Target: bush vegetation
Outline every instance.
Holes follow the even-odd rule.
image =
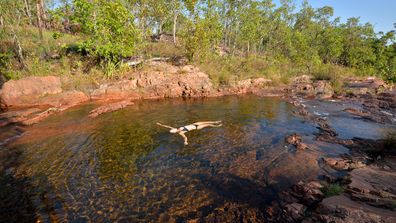
[[[30,75],[55,75],[81,77],[85,80],[95,80],[118,77],[124,72],[123,61],[134,56],[149,57],[177,57],[184,56],[208,73],[217,84],[228,84],[248,77],[264,77],[272,79],[276,83],[287,83],[291,77],[302,74],[309,74],[318,80],[329,80],[337,89],[343,77],[353,75],[373,75],[381,77],[390,82],[396,82],[396,44],[394,31],[375,33],[371,23],[361,24],[358,18],[349,18],[343,23],[337,18],[333,18],[334,13],[332,7],[313,8],[306,1],[295,11],[296,5],[290,0],[281,1],[280,5],[275,5],[272,0],[249,0],[245,1],[219,0],[208,1],[204,0],[83,0],[61,1],[57,0],[37,1],[4,0],[0,4],[0,72],[9,79],[16,79]],[[151,43],[151,35],[165,32],[173,35],[171,42]],[[220,50],[227,55],[222,56]]]
[[[324,193],[325,197],[330,197],[339,195],[344,192],[344,188],[338,183],[333,183],[335,184],[330,184],[322,188],[322,192]]]

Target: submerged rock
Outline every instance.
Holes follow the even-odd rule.
[[[99,107],[95,109],[90,112],[89,117],[93,118],[105,113],[112,112],[126,107],[134,104],[133,102],[129,100],[124,100],[126,101],[117,102],[109,104],[104,105]]]
[[[295,147],[299,150],[303,150],[308,148],[308,146],[304,143],[302,141],[302,137],[299,135],[295,133],[291,135],[286,138],[286,142],[292,145],[297,146]]]

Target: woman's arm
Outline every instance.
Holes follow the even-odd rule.
[[[157,125],[167,128],[171,129],[175,129],[175,128],[170,126],[164,125],[160,123],[156,123]]]
[[[184,140],[184,145],[188,145],[188,139],[185,135],[184,132],[179,132],[178,134],[182,136]]]

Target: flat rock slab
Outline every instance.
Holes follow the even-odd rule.
[[[396,212],[390,210],[379,208],[374,207],[360,202],[354,201],[344,195],[336,196],[324,199],[321,203],[318,209],[320,216],[321,222],[347,223],[374,222],[380,222],[391,223],[396,222]]]

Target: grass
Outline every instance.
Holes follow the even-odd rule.
[[[26,68],[23,68],[13,54],[13,41],[10,36],[0,39],[0,71],[9,79],[18,79],[29,76],[42,76],[55,75],[60,76],[66,81],[64,88],[82,90],[96,85],[105,79],[119,79],[124,77],[131,71],[129,67],[107,64],[100,64],[88,55],[77,54],[76,47],[78,42],[84,39],[83,36],[47,31],[43,32],[43,39],[40,39],[38,29],[34,27],[24,26],[15,29],[22,45]],[[281,85],[290,83],[291,79],[298,75],[307,74],[313,75],[314,80],[329,80],[336,92],[341,91],[342,81],[345,77],[356,75],[355,70],[335,65],[324,64],[316,65],[309,73],[306,67],[298,66],[289,59],[279,56],[252,55],[248,57],[210,55],[207,59],[194,62],[202,71],[208,74],[216,86],[229,85],[244,79],[262,77],[272,80],[273,85]],[[181,46],[176,46],[171,43],[159,42],[154,43],[150,42],[142,45],[137,49],[138,54],[145,58],[158,57],[168,57],[173,58],[186,56],[186,50]]]
[[[333,183],[335,184],[330,184],[326,186],[321,189],[325,196],[326,197],[330,197],[339,195],[344,192],[344,188],[338,183]]]
[[[183,47],[179,46],[175,46],[175,45],[171,43],[160,42],[156,42],[150,43],[152,42],[142,45],[141,48],[137,50],[146,58],[157,57],[171,57],[169,58],[177,57],[181,57],[185,55],[185,50]]]
[[[206,60],[195,64],[203,71],[207,73],[216,85],[225,85],[232,84],[240,80],[251,78],[257,78],[261,77],[273,80],[274,84],[286,84],[290,82],[291,77],[300,72],[299,69],[293,68],[290,61],[259,56],[241,57],[231,56],[222,56],[212,55]]]

